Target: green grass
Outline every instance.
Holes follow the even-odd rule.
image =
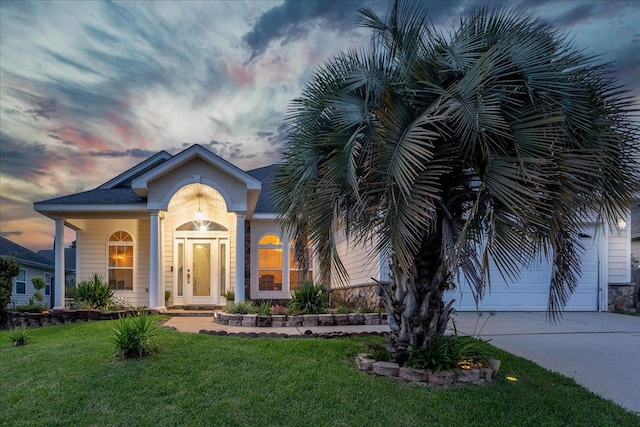
[[[357,353],[367,351],[368,344],[382,341],[378,337],[339,339],[253,339],[180,333],[163,328],[158,338],[159,352],[147,358],[126,360],[115,358],[111,340],[114,321],[104,321],[32,329],[29,345],[13,348],[8,331],[0,331],[0,425],[17,426],[327,426],[609,426],[639,426],[640,418],[589,392],[571,380],[543,369],[530,362],[498,350],[492,350],[503,363],[496,384],[480,387],[467,386],[442,389],[412,385],[396,380],[371,376],[358,371],[353,360]],[[518,382],[506,381],[506,375],[518,377]]]

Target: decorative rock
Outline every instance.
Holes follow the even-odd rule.
[[[242,326],[247,327],[255,327],[256,325],[257,319],[257,315],[253,314],[246,314],[242,316]]]
[[[229,325],[229,315],[226,313],[216,313],[215,319],[216,321],[216,323],[224,325]]]
[[[259,327],[270,327],[272,322],[272,317],[269,315],[258,315],[256,318],[256,326]]]
[[[286,326],[289,327],[296,327],[301,326],[302,322],[302,316],[298,315],[287,316]]]
[[[450,371],[441,371],[439,372],[428,372],[428,383],[432,384],[441,385],[449,385],[455,383],[455,373]]]
[[[457,382],[462,383],[472,383],[480,379],[480,373],[479,369],[474,368],[470,369],[461,369],[458,373],[457,378]]]
[[[365,313],[364,316],[364,324],[367,325],[380,325],[380,317],[378,313]]]
[[[490,366],[493,372],[493,376],[497,375],[501,364],[501,361],[496,359],[491,359],[489,360]]]
[[[351,325],[359,325],[364,323],[364,318],[362,314],[360,313],[350,313],[348,316],[348,323]]]
[[[284,327],[286,324],[286,316],[284,315],[272,315],[271,318],[271,326],[274,327]]]
[[[427,382],[427,372],[423,369],[419,369],[407,367],[401,367],[399,370],[399,378],[407,381],[416,382]]]
[[[302,318],[302,326],[317,326],[318,324],[318,315],[303,315]]]
[[[345,325],[349,324],[349,319],[347,314],[338,314],[334,315],[334,320],[336,325]]]
[[[480,368],[480,378],[486,380],[487,384],[492,382],[493,374],[493,370],[490,368]]]
[[[390,377],[398,377],[399,367],[398,363],[378,361],[373,363],[372,369],[373,373],[378,375]]]
[[[321,314],[317,316],[318,318],[318,325],[321,326],[332,326],[334,322],[334,316],[331,314]]]
[[[368,355],[364,354],[359,354],[356,358],[356,362],[358,366],[359,369],[365,371],[371,371],[375,362],[375,360],[368,357]]]
[[[243,317],[242,315],[230,314],[228,317],[228,325],[231,326],[242,326]]]

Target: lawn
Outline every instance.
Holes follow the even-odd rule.
[[[515,426],[639,426],[640,419],[633,414],[591,393],[571,380],[543,369],[530,362],[496,349],[494,355],[502,361],[501,371],[494,385],[435,388],[412,385],[393,379],[375,377],[358,371],[353,358],[373,342],[383,342],[379,337],[332,339],[254,339],[181,333],[163,328],[159,339],[160,352],[146,359],[120,360],[113,357],[111,339],[113,322],[104,321],[31,329],[31,343],[22,347],[12,347],[7,330],[0,331],[0,425],[15,426],[206,426]],[[508,381],[505,376],[514,376],[518,381]]]

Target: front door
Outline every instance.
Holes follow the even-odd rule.
[[[228,239],[224,238],[198,239],[186,238],[177,243],[177,257],[176,262],[178,267],[177,276],[177,298],[184,296],[184,305],[218,305],[224,302],[222,296],[226,290],[228,270],[227,265],[227,255]]]

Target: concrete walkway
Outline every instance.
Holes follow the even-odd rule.
[[[547,322],[545,313],[535,312],[499,312],[492,316],[487,313],[459,312],[453,318],[459,334],[474,335],[490,341],[492,345],[530,360],[543,367],[571,378],[591,391],[640,415],[640,376],[638,372],[640,361],[640,317],[609,313],[565,312],[559,323],[553,324]],[[211,317],[173,317],[164,324],[184,332],[197,332],[203,329],[231,332],[270,332],[289,335],[302,334],[309,330],[313,333],[348,332],[388,332],[388,326],[353,326],[274,328],[255,328],[233,327],[216,324]]]

